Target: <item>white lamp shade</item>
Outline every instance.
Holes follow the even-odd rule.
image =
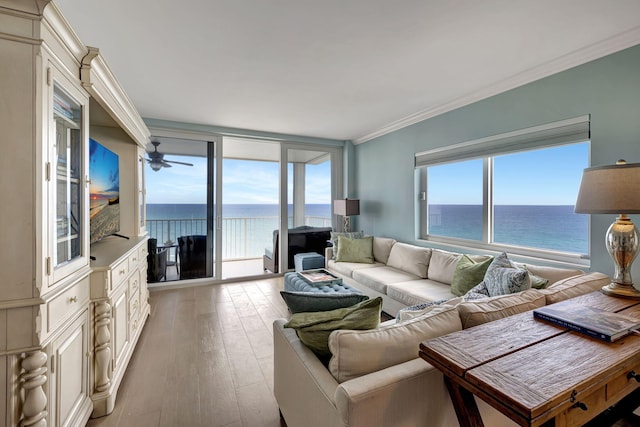
[[[575,213],[600,214],[633,214],[640,213],[640,163],[626,164],[627,163],[589,168],[584,170],[575,209]]]

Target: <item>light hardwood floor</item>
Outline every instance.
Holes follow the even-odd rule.
[[[90,420],[86,426],[205,426],[209,427],[220,426],[280,426],[278,409],[273,393],[273,356],[272,323],[274,319],[287,317],[287,309],[279,293],[283,286],[283,277],[270,279],[168,290],[153,290],[150,295],[151,314],[145,326],[119,390],[114,411],[108,416]]]

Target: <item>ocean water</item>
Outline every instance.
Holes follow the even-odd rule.
[[[589,215],[574,214],[574,206],[528,206],[496,205],[494,209],[494,233],[493,242],[584,254],[588,254]],[[482,240],[482,205],[429,205],[429,234],[475,240]]]
[[[588,215],[574,214],[574,206],[521,206],[499,205],[494,207],[494,242],[511,245],[524,246],[583,254],[588,254]],[[278,205],[250,204],[229,204],[223,206],[223,217],[220,229],[223,241],[223,260],[250,257],[262,257],[265,248],[272,248],[273,231],[279,227],[278,217],[279,211]],[[176,242],[179,235],[206,234],[206,204],[147,204],[147,229],[151,237],[156,237],[159,242]],[[482,205],[429,205],[429,234],[482,241]],[[331,226],[331,204],[309,204],[305,209],[307,225],[320,226]],[[292,226],[292,205],[289,209],[289,226]]]
[[[262,257],[266,248],[273,248],[273,231],[279,228],[279,208],[277,204],[272,205],[264,204],[224,204],[220,228],[213,232],[222,232],[222,259],[226,260],[242,258]],[[146,212],[147,224],[147,230],[150,236],[158,239],[158,242],[169,244],[177,241],[178,236],[189,235],[207,235],[206,210],[206,204],[148,204]],[[307,204],[305,208],[305,221],[306,225],[323,227],[331,225],[331,204]],[[292,227],[292,219],[293,207],[289,205],[289,226]]]

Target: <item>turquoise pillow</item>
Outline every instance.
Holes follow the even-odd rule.
[[[356,293],[336,293],[330,294],[314,292],[297,292],[281,291],[280,293],[291,313],[328,311],[340,308],[349,307],[361,302],[370,299],[367,295]]]
[[[340,235],[337,240],[338,242],[338,247],[335,260],[337,262],[347,262],[366,263],[370,264],[374,263],[373,248],[373,237],[365,237],[357,239],[351,239]]]
[[[451,292],[457,296],[463,296],[471,289],[477,285],[482,281],[489,266],[493,262],[493,257],[490,257],[482,261],[475,261],[467,255],[462,255],[457,264],[454,273],[451,286]]]
[[[382,304],[382,298],[378,297],[373,299],[367,300],[350,307],[337,309],[329,311],[294,313],[284,327],[296,329],[297,334],[301,341],[308,347],[322,360],[327,361],[331,355],[328,345],[328,338],[332,331],[342,329],[359,330],[373,329],[379,327]]]

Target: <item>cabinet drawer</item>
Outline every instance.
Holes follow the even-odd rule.
[[[138,262],[142,265],[146,265],[148,252],[147,244],[146,243],[142,245],[141,245],[138,251]]]
[[[136,272],[130,277],[129,282],[129,294],[131,297],[140,293],[140,275]]]
[[[139,253],[139,249],[135,251],[128,257],[129,261],[129,267],[130,271],[137,269],[138,265],[141,261],[140,255]]]
[[[129,272],[129,258],[125,258],[125,259],[121,261],[113,267],[111,274],[112,274],[112,278],[111,289],[116,289],[121,282],[126,277]]]
[[[47,332],[49,333],[84,308],[89,301],[90,291],[89,277],[86,277],[52,299],[47,304]]]

